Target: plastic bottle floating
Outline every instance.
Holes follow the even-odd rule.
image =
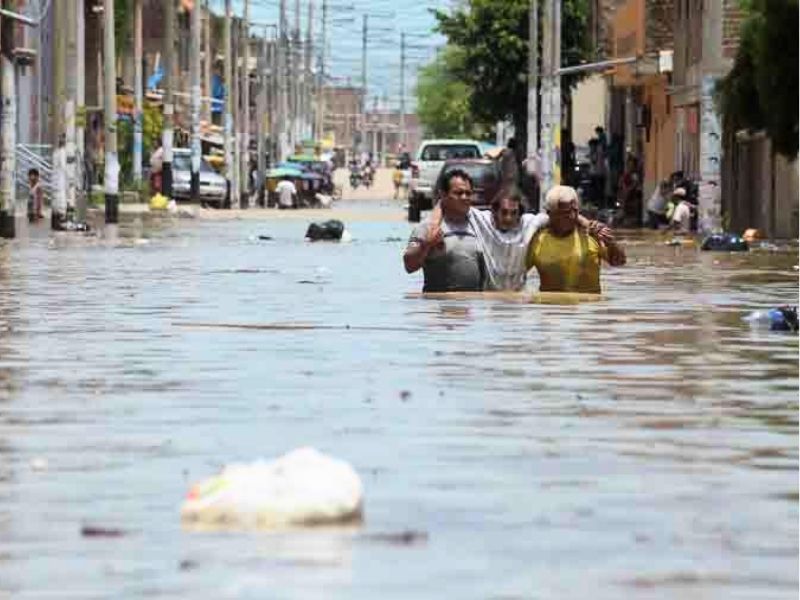
[[[748,251],[749,247],[748,242],[738,235],[729,233],[723,233],[719,234],[711,234],[702,241],[701,249],[705,251]]]
[[[191,488],[181,508],[181,518],[184,525],[193,529],[239,529],[277,529],[332,524],[359,523],[363,515],[363,485],[358,475],[348,463],[325,455],[310,447],[304,447],[292,451],[272,461],[261,460],[248,464],[233,464],[225,467],[220,474],[200,482]]]
[[[782,307],[770,309],[754,311],[743,318],[752,328],[773,331],[785,331],[798,332],[798,324],[797,307]]]

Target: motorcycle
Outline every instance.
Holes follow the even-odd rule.
[[[362,182],[362,175],[358,170],[354,169],[350,173],[350,185],[353,190],[357,189]]]
[[[371,166],[367,166],[364,170],[363,179],[363,183],[366,188],[370,188],[374,181],[374,170]]]

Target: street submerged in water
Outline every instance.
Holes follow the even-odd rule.
[[[421,275],[406,276],[400,258],[410,229],[397,205],[358,206],[317,213],[343,219],[354,239],[349,244],[303,242],[307,214],[188,221],[135,219],[121,227],[120,244],[70,243],[35,230],[28,241],[0,244],[0,596],[331,598],[794,598],[798,587],[798,340],[789,333],[752,331],[741,318],[752,310],[797,302],[797,247],[782,252],[710,253],[665,244],[666,238],[647,233],[622,234],[630,260],[626,269],[604,269],[602,299],[490,295],[420,296]],[[307,444],[352,463],[365,484],[363,525],[266,533],[198,533],[182,530],[178,510],[188,488],[227,463],[273,457]]]

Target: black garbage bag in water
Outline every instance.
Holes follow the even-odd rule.
[[[333,219],[319,223],[311,223],[306,232],[305,237],[312,241],[326,240],[333,241],[340,241],[345,230],[344,224],[340,220]]]
[[[702,250],[711,251],[749,251],[749,246],[746,240],[735,234],[729,233],[723,233],[719,234],[714,234],[710,235],[703,240],[701,247]]]

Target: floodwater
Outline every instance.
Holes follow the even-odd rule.
[[[303,243],[304,220],[183,221],[133,232],[149,240],[110,246],[49,241],[38,231],[29,242],[0,245],[0,598],[60,597],[592,599],[643,598],[797,598],[798,579],[798,340],[794,335],[751,331],[740,319],[750,309],[797,302],[797,252],[716,254],[665,246],[662,238],[640,235],[628,241],[629,266],[604,272],[605,299],[593,302],[538,303],[500,297],[420,298],[420,275],[406,276],[399,257],[410,227],[387,208],[351,223],[352,244]],[[359,529],[272,533],[197,533],[181,530],[178,508],[191,483],[209,476],[225,463],[273,456],[306,444],[351,462],[365,482],[365,522]],[[121,535],[82,535],[82,527],[98,527]]]

